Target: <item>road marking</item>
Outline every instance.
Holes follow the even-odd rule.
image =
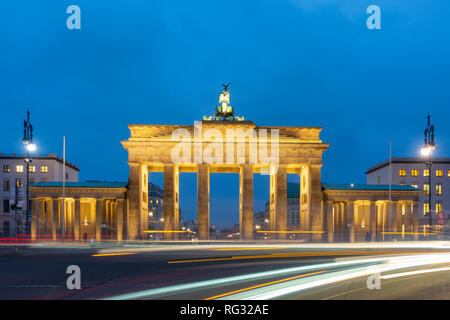
[[[285,282],[291,280],[300,278],[317,274],[322,273],[327,271],[329,270],[322,270],[324,271],[319,271],[302,275],[292,277],[279,280],[266,283],[242,289],[237,290],[235,291],[229,292],[211,297],[204,299],[205,300],[211,300],[230,295],[258,288],[278,283]]]

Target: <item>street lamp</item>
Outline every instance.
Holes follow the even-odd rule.
[[[27,110],[27,118],[24,122],[24,135],[22,141],[27,151],[25,160],[26,164],[26,172],[27,176],[26,193],[26,214],[25,231],[26,235],[30,233],[30,220],[29,213],[30,209],[29,200],[29,165],[32,161],[32,160],[29,154],[37,150],[36,146],[33,142],[33,127],[30,121],[30,112],[31,111]]]
[[[426,161],[426,165],[428,170],[429,182],[429,188],[428,192],[429,198],[429,208],[428,212],[429,218],[429,226],[431,227],[432,223],[431,206],[432,202],[431,197],[431,189],[432,191],[431,184],[431,169],[432,165],[431,156],[432,152],[436,149],[436,145],[434,141],[434,125],[431,125],[430,120],[430,115],[428,115],[428,122],[427,127],[425,130],[424,146],[421,150],[422,155],[424,156],[428,156],[428,160]]]

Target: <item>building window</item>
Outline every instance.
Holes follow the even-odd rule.
[[[66,171],[66,180],[68,180],[69,179],[69,175]]]
[[[406,170],[404,169],[400,169],[399,172],[399,176],[406,176]]]
[[[9,213],[10,211],[10,204],[9,199],[4,199],[3,202],[3,213]]]
[[[440,170],[436,170],[436,177],[442,177],[443,175],[443,170],[439,169]]]
[[[441,211],[442,211],[443,207],[442,203],[438,202],[437,204],[436,202],[436,213],[437,213]]]
[[[423,172],[424,177],[428,177],[429,175],[429,170],[427,169],[426,168]]]
[[[412,171],[411,169],[411,176],[417,177],[419,173],[417,169],[413,169]]]
[[[10,172],[10,168],[9,165],[3,165],[3,173],[9,173]],[[449,172],[449,177],[450,175],[450,170]]]
[[[24,171],[24,166],[22,165],[16,165],[16,172],[19,173],[23,173]]]
[[[377,183],[380,184],[381,182],[381,177],[379,176],[377,176]]]
[[[429,208],[429,203],[424,203],[424,215],[427,215],[429,212],[430,206]]]
[[[17,188],[21,188],[23,187],[23,183],[22,179],[16,179],[16,186]]]
[[[41,173],[48,173],[48,166],[41,166]]]
[[[36,167],[33,165],[29,165],[28,170],[28,172],[33,173],[35,173]]]
[[[10,189],[10,184],[8,179],[5,179],[3,182],[3,191],[9,191]]]
[[[442,184],[436,184],[436,195],[442,195]]]
[[[430,194],[429,193],[430,187],[429,189],[429,184],[424,184],[424,188],[423,188],[425,192],[426,195]]]
[[[450,177],[450,170],[448,170],[448,177]]]

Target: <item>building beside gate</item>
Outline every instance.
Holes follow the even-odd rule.
[[[127,210],[128,204],[126,183],[120,182],[66,182],[64,196],[62,182],[48,182],[40,181],[30,187],[32,206],[31,239],[49,239],[56,240],[62,237],[78,241],[91,239],[104,240],[123,240],[123,231],[127,229],[128,217]]]
[[[40,181],[63,181],[63,159],[55,154],[42,155],[38,154],[33,154],[29,156],[25,154],[10,154],[0,153],[0,179],[2,183],[0,191],[0,237],[15,237],[19,234],[25,234],[27,192],[26,194],[27,185],[31,185]],[[65,180],[69,182],[74,182],[78,181],[79,170],[78,166],[66,160],[66,173]],[[27,159],[31,159],[28,165],[28,173],[27,170]]]

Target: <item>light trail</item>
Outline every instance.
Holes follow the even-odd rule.
[[[312,252],[290,253],[274,253],[262,255],[235,256],[224,258],[208,258],[202,259],[182,260],[168,261],[168,264],[189,263],[200,262],[223,261],[237,260],[260,259],[287,258],[306,257],[341,256],[352,256],[367,255],[390,254],[406,254],[411,252],[405,251],[345,251],[341,252],[335,251],[329,252]],[[426,252],[420,252],[423,253],[428,253]]]
[[[262,287],[274,284],[288,281],[313,275],[314,275],[328,271],[329,270],[322,270],[324,271],[319,271],[311,273],[301,275],[283,279],[266,283],[238,290],[218,295],[204,299],[205,300],[211,300],[215,299],[234,294]]]
[[[193,231],[181,230],[146,230],[148,231],[143,231],[141,232],[148,233],[189,233]]]
[[[401,269],[441,263],[446,263],[450,262],[450,254],[431,254],[429,255],[419,255],[407,256],[396,258],[390,258],[385,264],[372,266],[355,268],[348,270],[334,272],[327,274],[285,282],[280,285],[277,284],[259,289],[255,289],[253,293],[249,292],[242,294],[231,295],[224,298],[225,299],[263,300],[278,298],[291,294],[297,293],[306,290],[351,279],[383,272]]]
[[[325,231],[255,231],[258,233],[264,233],[281,234],[292,234],[296,233],[301,234],[306,234],[310,233],[315,234],[321,234],[328,233]]]
[[[117,256],[130,255],[134,255],[138,253],[131,252],[127,252],[125,253],[112,253],[98,254],[94,254],[90,256],[95,257],[112,256]]]
[[[445,271],[450,271],[450,267],[445,267],[443,268],[439,268],[420,270],[407,272],[391,274],[389,275],[379,277],[382,279],[390,279],[394,278],[407,276],[420,274]]]
[[[189,283],[151,289],[109,297],[103,300],[123,300],[147,298],[163,294],[167,294],[189,290],[226,284],[226,285],[242,281],[255,280],[284,275],[309,271],[348,266],[362,264],[373,264],[378,263],[392,259],[391,257],[379,257],[381,258],[361,259],[338,262],[335,262],[319,264],[275,270],[228,277]]]
[[[396,235],[403,235],[401,234],[408,235],[422,235],[425,233],[421,232],[381,232],[381,234],[385,234],[387,235],[391,234]],[[426,235],[435,235],[438,233],[426,232]]]
[[[241,251],[258,250],[279,250],[288,249],[288,247],[253,247],[255,248],[250,247],[248,248],[226,248],[210,249],[208,250],[215,251]]]

